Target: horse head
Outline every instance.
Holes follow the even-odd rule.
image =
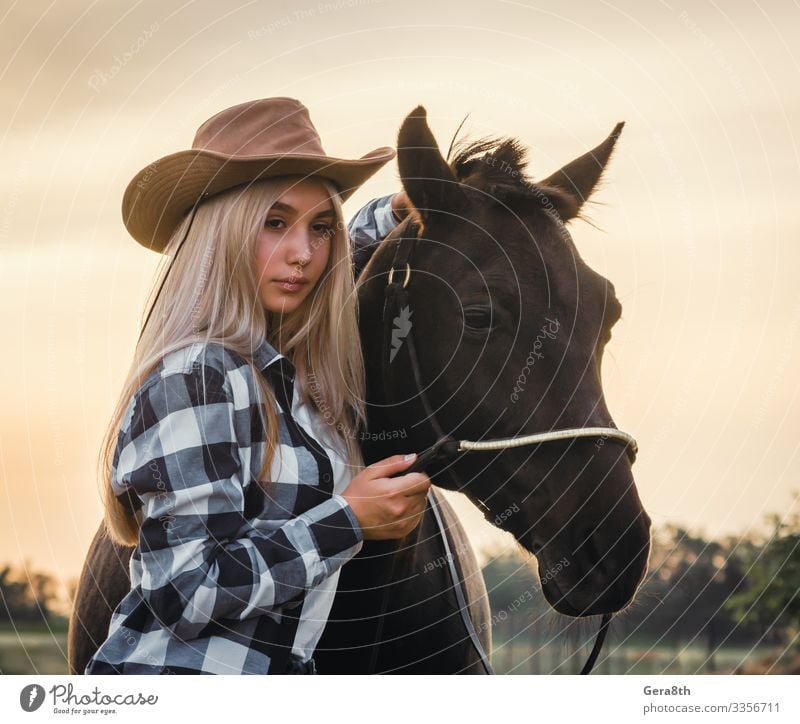
[[[368,458],[425,448],[436,441],[436,426],[457,439],[511,438],[565,428],[616,427],[605,401],[601,376],[603,353],[623,309],[610,282],[582,259],[565,224],[578,216],[602,174],[622,128],[620,123],[605,141],[545,179],[534,183],[525,173],[526,149],[515,138],[491,138],[460,145],[450,162],[443,157],[427,123],[425,109],[419,105],[404,121],[398,135],[398,162],[404,188],[415,209],[378,248],[359,279],[360,314],[365,347],[371,435],[383,430],[385,443],[367,441]],[[647,569],[650,520],[638,496],[627,450],[614,436],[598,435],[460,455],[429,474],[437,485],[462,492],[483,509],[486,519],[515,536],[518,542],[537,557],[544,595],[556,610],[574,617],[619,611],[631,601]],[[398,240],[414,238],[406,309],[400,310],[389,337],[382,314],[384,291]],[[402,346],[412,335],[422,390],[411,384],[410,360]]]

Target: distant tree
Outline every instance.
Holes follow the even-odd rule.
[[[0,601],[2,605],[0,609],[0,622],[6,623],[13,621],[21,615],[25,614],[29,610],[30,602],[27,593],[27,583],[17,580],[10,565],[5,565],[0,570]]]
[[[667,525],[655,532],[649,570],[633,605],[624,614],[624,626],[627,634],[678,644],[697,640],[704,641],[710,657],[722,642],[755,641],[759,635],[756,629],[749,621],[743,621],[726,606],[726,601],[734,594],[746,589],[748,583],[743,558],[753,549],[753,542],[745,538],[730,538],[712,540],[678,526]],[[708,665],[713,669],[713,657]]]
[[[0,625],[41,624],[61,621],[62,617],[58,616],[52,609],[52,605],[57,599],[57,581],[49,574],[30,570],[27,564],[16,571],[10,564],[5,564],[0,570]]]
[[[743,562],[747,570],[748,588],[731,597],[726,605],[736,616],[753,621],[780,633],[784,642],[796,641],[800,625],[800,516],[796,511],[783,517],[774,514],[767,517],[772,533],[762,546],[751,549]]]
[[[496,612],[506,609],[514,605],[517,598],[527,590],[531,590],[541,597],[541,591],[536,573],[519,551],[513,550],[500,555],[490,558],[482,570],[489,597],[491,609]]]

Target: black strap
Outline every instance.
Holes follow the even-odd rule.
[[[407,354],[418,396],[422,404],[425,417],[430,423],[437,438],[435,443],[418,455],[414,462],[400,474],[424,470],[434,472],[440,464],[450,462],[459,454],[457,441],[442,430],[425,394],[413,336],[409,333],[401,342],[407,346]],[[403,244],[404,239],[398,238],[395,247],[392,280],[385,289],[383,312],[383,337],[381,366],[383,387],[387,389],[389,359],[394,318],[408,303],[408,293],[403,284],[406,278],[406,265],[410,264],[410,259],[416,236],[412,236],[408,243]],[[460,614],[472,643],[487,674],[494,674],[486,654],[475,631],[454,562],[434,493],[428,496],[426,504],[432,510],[443,545]],[[398,554],[396,549],[391,553],[392,558],[384,590],[378,622],[368,670],[374,673],[376,669],[384,622]],[[449,465],[447,470],[456,482],[456,490],[460,487]],[[417,530],[417,540],[420,536],[421,523]],[[391,400],[385,399],[384,403],[391,404]]]
[[[596,636],[595,642],[591,652],[580,673],[582,675],[588,675],[592,670],[599,655],[606,637],[609,625],[613,614],[607,613],[603,615],[600,628]]]
[[[403,307],[408,306],[408,293],[404,285],[416,238],[413,227],[410,227],[411,237],[398,237],[395,243],[395,252],[392,264],[392,278],[385,288],[383,311],[383,338],[381,366],[383,387],[387,390],[388,369],[393,320]],[[459,442],[443,431],[425,393],[413,336],[410,331],[401,342],[406,348],[417,394],[421,401],[425,415],[435,433],[436,442],[417,456],[413,464],[401,474],[425,469],[430,472],[435,472],[440,464],[451,462],[463,452],[458,450]],[[443,523],[436,504],[429,495],[428,502],[434,513],[445,550],[460,611],[467,631],[487,673],[495,674],[474,629],[450,551]],[[378,654],[390,587],[392,583],[397,555],[394,551],[385,590],[369,670],[374,672]],[[612,614],[604,614],[591,652],[581,671],[582,675],[589,674],[595,665],[607,634]],[[462,489],[450,465],[444,467],[455,482],[455,490]],[[384,398],[384,404],[390,405],[391,401]]]
[[[197,208],[201,199],[198,199],[191,210],[191,217],[181,240],[177,246],[173,256],[169,263],[169,266],[162,279],[157,292],[140,331],[139,342],[146,328],[168,276],[173,267],[175,260],[183,247],[187,238],[193,222]]]
[[[384,588],[379,615],[376,628],[376,633],[371,652],[370,660],[367,668],[368,673],[375,673],[376,671],[379,652],[382,641],[383,626],[386,616],[389,598],[389,590],[393,584],[395,565],[398,556],[399,548],[399,544],[395,544],[389,554],[391,557],[391,562],[388,575],[384,583]]]
[[[442,429],[426,395],[413,334],[409,331],[402,341],[411,370],[417,397],[422,407],[423,415],[433,429],[433,438],[436,442],[418,457],[417,461],[404,473],[417,471],[424,468],[429,474],[439,472],[441,464],[451,462],[458,454],[458,442]],[[392,402],[385,395],[388,388],[389,372],[388,368],[393,326],[393,320],[403,308],[409,306],[408,290],[403,287],[406,271],[406,265],[409,265],[417,237],[412,226],[410,238],[398,237],[395,243],[395,252],[392,263],[393,274],[392,280],[385,288],[383,312],[383,338],[381,367],[384,392],[384,404],[389,410]],[[446,465],[445,469],[453,483],[453,489],[458,491],[462,488],[450,465]]]

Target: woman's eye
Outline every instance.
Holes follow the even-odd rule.
[[[329,236],[333,232],[333,228],[327,224],[321,223],[320,224],[316,224],[312,227],[317,234]]]
[[[312,225],[312,229],[315,234],[322,235],[329,235],[333,233],[333,228],[327,224],[321,223]],[[270,219],[267,219],[265,223],[265,227],[273,229],[281,229],[286,228],[286,223],[283,219],[277,218]]]

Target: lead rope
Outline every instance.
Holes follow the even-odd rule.
[[[447,560],[460,614],[466,629],[486,674],[491,675],[495,674],[488,657],[478,637],[462,590],[460,578],[455,567],[455,561],[450,549],[445,529],[439,510],[439,504],[435,501],[436,495],[435,491],[431,491],[430,502],[444,546],[446,560]]]
[[[436,491],[432,491],[427,500],[434,516],[443,545],[445,558],[448,563],[449,571],[460,615],[473,645],[477,652],[486,674],[495,675],[488,657],[476,633],[461,586],[460,578],[455,567],[455,561],[450,548],[436,497]],[[393,583],[395,566],[398,553],[396,549],[393,553],[388,577],[385,585],[377,627],[375,641],[372,648],[368,671],[373,674],[376,669],[384,622],[388,605],[390,587]],[[417,537],[414,545],[418,544],[422,525],[417,527]],[[415,471],[410,469],[418,464],[416,460],[404,474]]]

